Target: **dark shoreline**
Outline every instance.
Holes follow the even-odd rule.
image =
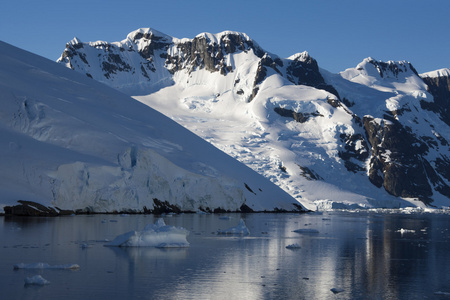
[[[0,216],[35,217],[53,217],[79,215],[95,215],[99,214],[108,215],[118,215],[122,214],[139,215],[137,214],[147,215],[151,214],[156,215],[168,214],[197,213],[197,211],[183,211],[175,205],[171,205],[166,200],[164,203],[154,198],[154,209],[149,209],[144,206],[142,211],[126,210],[122,211],[102,212],[95,212],[88,209],[83,210],[81,209],[75,211],[73,210],[66,210],[55,207],[48,207],[33,201],[17,200],[19,204],[12,206],[4,206],[4,213],[0,213]],[[199,211],[206,213],[276,213],[307,213],[311,211],[304,210],[299,204],[293,203],[294,210],[284,210],[276,208],[272,211],[255,211],[246,205],[242,205],[239,210],[234,211],[226,210],[219,208],[213,209],[199,207]]]

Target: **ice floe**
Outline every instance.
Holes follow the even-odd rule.
[[[26,277],[25,280],[25,285],[41,285],[41,286],[50,284],[50,282],[42,277],[41,275],[37,275],[30,277]]]
[[[190,232],[184,228],[166,225],[163,219],[159,218],[154,224],[149,224],[141,231],[131,231],[118,236],[113,240],[104,246],[113,247],[146,247],[169,248],[188,247],[189,243],[186,238]]]

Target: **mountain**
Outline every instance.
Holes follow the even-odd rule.
[[[448,116],[448,82],[432,74],[420,76],[409,62],[382,62],[369,57],[356,66],[335,75],[319,67],[317,61],[305,51],[283,59],[266,51],[244,33],[227,31],[216,34],[202,33],[191,39],[176,39],[151,28],[135,30],[124,41],[114,43],[100,42],[83,43],[77,38],[68,43],[58,62],[89,77],[113,87],[158,110],[274,182],[309,209],[422,206],[442,207],[450,204],[449,172],[450,160]]]
[[[132,98],[56,63],[4,43],[0,41],[0,96],[2,107],[0,114],[1,155],[0,164],[0,207],[4,209],[22,200],[39,210],[46,207],[85,212],[124,212],[211,211],[300,211],[304,208],[288,194],[265,178],[224,153],[160,113]]]

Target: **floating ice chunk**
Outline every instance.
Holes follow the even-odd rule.
[[[289,249],[300,249],[301,247],[298,243],[294,243],[294,244],[287,245],[286,248]]]
[[[50,265],[47,263],[38,262],[40,263],[35,263],[27,264],[23,263],[15,264],[13,268],[15,269],[13,270],[24,269],[64,269],[77,270],[81,267],[77,264],[54,265]]]
[[[250,233],[248,228],[247,228],[245,223],[243,219],[240,219],[240,221],[238,225],[234,227],[229,228],[225,230],[220,230],[219,229],[218,234],[232,234],[249,235]]]
[[[188,247],[189,244],[186,238],[189,233],[189,231],[181,227],[167,226],[163,219],[159,219],[153,224],[149,224],[141,231],[131,231],[118,236],[113,240],[104,246],[127,247],[154,247],[161,248],[184,247]]]
[[[40,286],[46,285],[51,283],[40,275],[36,275],[34,276],[25,278],[25,285],[42,285]]]
[[[337,294],[342,292],[345,290],[343,289],[337,288],[333,288],[329,290],[332,292],[334,293],[332,294]]]
[[[411,230],[400,228],[402,229],[400,229],[395,232],[400,232],[401,234],[410,233],[415,233],[415,230]]]
[[[298,229],[293,231],[294,232],[302,234],[315,234],[319,233],[319,231],[315,229]]]

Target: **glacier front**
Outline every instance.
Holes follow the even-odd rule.
[[[115,90],[53,62],[2,42],[0,46],[0,96],[2,108],[0,117],[0,210],[21,200],[33,201],[47,206],[84,212],[153,212],[157,210],[188,211],[266,211],[281,210],[296,211],[303,210],[301,204],[271,182],[155,110]]]

